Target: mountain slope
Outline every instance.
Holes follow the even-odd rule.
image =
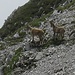
[[[20,17],[21,17],[20,12],[19,15],[18,14],[18,13],[21,9],[19,8],[13,12],[17,12],[17,14],[16,13],[15,14],[15,16],[13,16],[14,14],[12,13],[8,18],[6,22],[6,25],[4,25],[2,29],[3,29],[4,33],[3,36],[7,30],[7,28],[9,33],[6,32],[7,34],[5,36],[7,36],[7,37],[4,38],[4,40],[1,40],[0,43],[0,74],[7,75],[75,75],[75,33],[73,33],[69,38],[70,33],[75,29],[75,0],[65,0],[67,1],[62,0],[62,4],[60,1],[58,4],[57,8],[52,9],[52,12],[49,12],[49,10],[47,15],[46,11],[42,16],[34,18],[35,15],[36,16],[35,12],[33,15],[34,15],[30,21],[27,18],[27,22],[22,21],[22,19],[18,21],[18,19],[16,22],[16,18],[13,18],[17,15]],[[31,41],[32,37],[27,31],[26,25],[27,26],[29,24],[34,27],[38,27],[42,29],[45,29],[45,34],[43,42],[45,43],[40,45],[38,38],[36,35],[35,40],[37,42],[33,42]],[[53,20],[55,25],[58,26],[64,26],[65,31],[64,38],[63,40],[59,40],[59,38],[58,36],[58,40],[54,40],[53,37],[53,31],[51,25],[49,21],[50,21]],[[11,26],[12,25],[11,22],[13,23],[13,28],[17,27],[17,29],[13,31],[9,30]],[[38,0],[36,3],[34,0],[32,0],[28,3],[35,2],[36,4],[41,1],[42,4],[43,2],[42,0]],[[15,25],[20,25],[16,23],[19,22],[20,22],[21,27],[18,26],[18,27]],[[7,24],[7,22],[8,22],[10,23]],[[52,0],[51,0],[49,1],[54,1]],[[55,7],[54,4],[53,6]],[[22,17],[26,17],[24,16],[23,16]],[[5,29],[6,29],[5,31],[4,30]],[[11,35],[9,34],[13,34]],[[45,2],[47,1],[48,2],[47,0]],[[26,24],[23,24],[24,23]]]
[[[40,0],[31,0],[23,6],[18,8],[19,9],[14,10],[12,14],[8,17],[0,31],[0,36],[3,38],[6,36],[11,34],[15,32],[15,30],[23,26],[27,23],[32,21],[33,19],[38,18],[39,18],[43,15],[47,14],[52,11],[59,6],[59,5],[64,3],[66,1],[64,0],[55,0],[57,1],[53,0],[42,0],[44,1]]]

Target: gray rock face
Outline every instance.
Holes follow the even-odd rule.
[[[43,55],[43,53],[42,52],[38,52],[38,54],[37,54],[35,59],[38,60],[42,59]]]
[[[47,20],[50,19],[48,20],[54,19],[55,24],[58,25],[62,25],[62,23],[65,28],[65,35],[64,39],[66,39],[66,43],[58,45],[59,46],[53,46],[46,49],[44,49],[39,53],[37,54],[35,59],[37,59],[40,61],[36,62],[37,66],[37,67],[30,70],[31,71],[26,71],[20,75],[74,75],[75,73],[75,66],[74,68],[75,64],[75,59],[74,61],[75,57],[75,44],[74,40],[68,40],[73,37],[74,39],[74,36],[71,36],[69,39],[69,35],[72,29],[73,31],[74,27],[74,24],[70,23],[75,20],[75,18],[73,17],[75,14],[75,10],[71,10],[71,11],[66,10],[62,13],[56,15],[57,11],[56,13],[56,9],[53,13]],[[44,25],[46,30],[47,28],[46,32],[50,34],[45,35],[48,37],[52,36],[53,33],[51,28],[48,27],[51,27],[50,26],[49,22],[45,23],[42,22],[41,24],[43,28]],[[49,32],[48,29],[48,28],[49,28]],[[40,59],[42,60],[39,60]]]

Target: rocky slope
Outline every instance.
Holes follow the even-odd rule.
[[[64,39],[65,39],[64,43],[63,43],[59,45],[53,46],[55,45],[49,45],[49,47],[44,49],[41,49],[41,51],[37,53],[37,56],[36,54],[35,59],[39,60],[36,62],[35,62],[37,66],[36,68],[31,68],[33,69],[28,70],[21,74],[22,75],[74,75],[75,73],[75,43],[74,38],[75,40],[74,33],[69,39],[69,36],[70,32],[74,29],[74,25],[75,25],[73,22],[75,21],[74,14],[75,16],[75,10],[66,10],[62,13],[54,13],[47,19],[51,20],[49,19],[55,19],[55,23],[59,23],[60,25],[60,23],[64,25],[65,27],[65,35]],[[50,35],[51,34],[52,36],[51,32],[48,31]],[[57,10],[53,11],[56,12],[56,11]],[[49,26],[48,28],[50,29]],[[47,25],[49,25],[48,23]]]
[[[0,44],[0,49],[1,47],[0,52],[0,75],[75,75],[75,34],[74,32],[70,38],[69,35],[71,32],[71,31],[75,29],[75,6],[73,5],[71,6],[67,9],[66,9],[62,12],[58,12],[58,10],[54,10],[52,14],[45,18],[45,21],[41,21],[39,28],[43,29],[43,27],[46,31],[45,40],[46,40],[44,45],[41,46],[36,43],[34,44],[30,42],[31,36],[32,35],[28,34],[26,28],[20,28],[22,29],[18,31],[12,35],[5,38],[3,42],[1,39]],[[65,36],[63,41],[58,41],[60,40],[55,41],[51,40],[53,39],[52,35],[53,37],[53,32],[49,22],[50,20],[54,20],[54,24],[60,26],[64,26],[65,32]],[[25,36],[20,35],[20,33],[24,32]]]

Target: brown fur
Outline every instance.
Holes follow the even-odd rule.
[[[53,32],[54,32],[53,36],[54,38],[59,36],[61,36],[59,37],[63,39],[64,37],[64,33],[65,31],[63,27],[59,27],[55,26],[53,22],[51,21],[50,20],[51,26],[52,28],[53,26]]]
[[[38,36],[41,42],[43,40],[44,30],[38,28],[34,28],[30,26],[28,26],[31,32],[32,38],[33,38],[32,41],[34,41],[34,36]]]

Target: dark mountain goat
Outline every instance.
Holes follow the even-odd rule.
[[[60,37],[58,38],[62,39],[64,38],[64,34],[65,30],[64,27],[58,27],[54,25],[53,21],[50,21],[51,27],[53,27],[53,33],[54,31],[53,38],[57,37],[56,38]]]

